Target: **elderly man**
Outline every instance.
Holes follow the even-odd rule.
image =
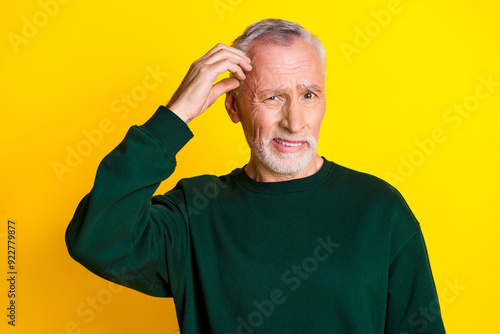
[[[70,254],[95,274],[153,296],[173,297],[182,333],[444,333],[437,296],[420,227],[401,195],[392,187],[378,178],[343,167],[318,155],[316,149],[325,108],[325,51],[320,41],[299,25],[288,21],[270,19],[258,22],[247,28],[231,47],[219,44],[194,63],[169,103],[161,107],[144,125],[131,127],[123,142],[100,163],[93,189],[81,202],[67,230],[66,239]],[[193,137],[187,124],[206,110],[224,93],[227,112],[234,123],[240,121],[252,153],[248,164],[224,176],[205,175],[182,180],[166,195],[152,196],[159,184],[174,172],[176,153]],[[232,76],[214,84],[219,75],[228,71]]]

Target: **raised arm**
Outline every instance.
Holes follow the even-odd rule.
[[[249,61],[241,51],[219,44],[200,59],[194,62],[180,86],[166,107],[161,106],[143,126],[133,126],[128,132],[124,140],[100,162],[92,191],[82,199],[66,231],[66,243],[71,256],[97,275],[151,295],[170,296],[174,293],[182,273],[184,257],[188,244],[187,213],[181,189],[176,188],[163,196],[152,197],[159,184],[173,173],[176,165],[176,154],[191,138],[192,134],[186,124],[207,109],[221,95],[239,86],[239,79],[228,78],[214,84],[219,74],[229,71],[242,81],[245,77],[244,71],[252,70]]]

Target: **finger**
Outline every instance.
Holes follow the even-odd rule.
[[[230,63],[229,62],[228,71],[236,75],[236,77],[240,80],[244,80],[246,79],[246,75],[241,67],[238,64]]]
[[[236,54],[242,57],[248,61],[249,62],[252,60],[247,56],[245,52],[234,47],[226,45],[222,43],[218,43],[217,45],[207,52],[207,54],[203,57],[208,57],[217,52],[221,50],[225,50]]]
[[[253,69],[252,65],[247,62],[239,57],[235,58],[231,56],[227,57],[215,57],[209,60],[202,64],[197,64],[199,71],[204,67],[208,68],[212,68],[221,64],[226,64],[227,69],[224,70],[224,72],[231,68],[235,68],[234,65],[238,66],[242,70],[241,72],[245,71],[248,72]],[[240,78],[244,80],[244,77]]]
[[[196,61],[195,63],[202,64],[206,63],[210,64],[215,62],[223,58],[231,58],[234,62],[239,64],[245,68],[245,70],[250,71],[251,69],[251,58],[247,57],[245,53],[233,47],[221,44],[219,44],[211,50],[205,55]]]
[[[205,58],[209,57],[215,53],[222,49],[228,49],[228,46],[222,43],[218,43],[211,49],[202,57],[200,58]]]
[[[193,64],[195,68],[201,68],[208,65],[212,65],[221,61],[228,60],[240,66],[246,71],[251,71],[253,67],[246,59],[232,53],[228,52],[224,50],[214,54],[209,58],[199,61],[198,61]]]
[[[237,88],[241,85],[240,81],[234,78],[225,78],[220,81],[213,86],[212,91],[213,94],[215,98],[216,99],[222,95],[232,90]]]
[[[248,60],[249,58],[245,56],[246,57],[242,57],[239,55],[227,50],[220,50],[214,54],[208,59],[207,60],[208,62],[215,61],[222,59],[228,59],[235,63],[240,65],[245,71],[250,71],[252,70],[252,66],[250,61]]]
[[[219,75],[224,73],[228,71],[232,73],[240,80],[246,79],[246,76],[242,68],[238,65],[227,59],[223,59],[215,63],[201,68],[200,69],[200,74],[196,81],[199,82],[205,82],[208,84],[209,81],[211,86],[217,79]]]

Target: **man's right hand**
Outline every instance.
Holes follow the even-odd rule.
[[[192,64],[181,84],[166,106],[186,123],[188,123],[203,112],[209,107],[222,95],[240,86],[240,81],[246,78],[244,71],[251,71],[252,67],[250,63],[252,61],[241,50],[219,43],[206,54]],[[226,78],[213,85],[219,75],[228,71],[234,73],[237,78]]]

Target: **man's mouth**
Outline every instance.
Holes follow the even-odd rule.
[[[296,152],[300,150],[307,145],[307,142],[305,141],[290,140],[281,138],[273,138],[272,142],[279,151],[285,153],[292,153]]]

